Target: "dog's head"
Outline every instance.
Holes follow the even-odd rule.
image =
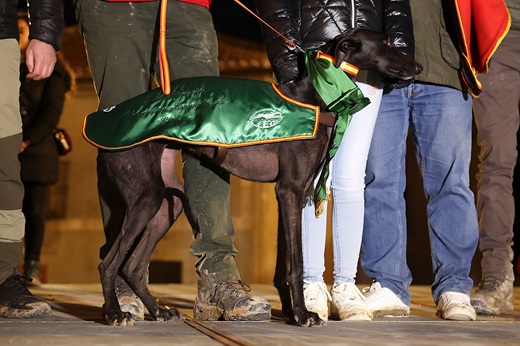
[[[422,72],[422,68],[413,58],[390,46],[386,35],[382,33],[367,29],[361,28],[356,28],[336,38],[331,46],[336,62],[335,64],[337,68],[343,61],[356,66],[361,69],[378,71],[384,76],[406,80],[412,79],[416,75]]]

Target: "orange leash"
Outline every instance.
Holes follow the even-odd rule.
[[[252,11],[242,3],[238,0],[234,0],[234,1],[248,12],[258,19],[261,22],[276,33],[279,36],[288,44],[292,47],[300,51],[300,52],[304,52],[302,48],[301,48],[292,41],[287,38],[270,25],[259,17],[257,14]]]
[[[166,50],[166,26],[167,0],[161,0],[160,13],[160,20],[159,43],[159,52],[160,74],[160,78],[161,86],[163,94],[170,94],[171,90],[170,72]]]

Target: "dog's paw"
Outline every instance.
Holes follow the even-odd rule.
[[[131,326],[135,324],[135,322],[132,316],[129,312],[122,312],[118,314],[106,314],[104,317],[110,326]]]
[[[104,304],[102,308],[103,317],[106,322],[111,326],[130,326],[136,324],[130,312],[124,312],[119,309],[111,310],[109,311]]]
[[[296,313],[295,313],[294,317],[298,325],[303,326],[311,327],[312,326],[320,326],[325,324],[325,322],[318,317],[320,316],[316,313],[305,310],[300,311],[302,312]]]
[[[183,316],[174,308],[171,308],[167,309],[159,309],[157,314],[155,318],[152,318],[158,321],[163,321],[178,320],[183,319]]]

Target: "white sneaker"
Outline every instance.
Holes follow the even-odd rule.
[[[437,304],[437,315],[444,319],[448,320],[467,321],[472,321],[476,320],[477,315],[474,309],[470,303],[470,297],[465,294],[457,292],[444,292],[441,296]]]
[[[379,282],[374,282],[371,286],[363,289],[363,292],[365,296],[365,303],[374,316],[372,317],[408,317],[410,313],[410,308],[401,301],[390,289],[382,287]]]
[[[304,294],[305,304],[308,311],[314,312],[318,314],[320,318],[324,321],[328,321],[329,311],[329,302],[331,299],[331,297],[324,282],[313,282],[315,283],[304,282]]]
[[[372,314],[365,303],[365,298],[354,283],[343,283],[339,284],[335,283],[331,290],[331,314],[337,317],[341,320],[370,321],[372,320]]]

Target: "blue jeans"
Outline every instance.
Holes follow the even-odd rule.
[[[394,292],[405,304],[410,305],[409,286],[413,280],[406,261],[407,231],[405,193],[406,183],[405,167],[406,141],[410,125],[417,159],[423,179],[424,189],[427,200],[428,227],[434,278],[432,286],[433,297],[436,303],[443,292],[449,291],[469,294],[474,283],[469,276],[471,263],[478,241],[478,226],[473,193],[469,187],[469,168],[471,156],[472,122],[472,98],[455,89],[436,85],[414,83],[406,88],[393,90],[383,96],[368,158],[365,195],[365,226],[362,244],[361,264],[366,274]]]
[[[332,161],[331,174],[331,185],[333,198],[332,231],[334,266],[333,274],[335,283],[355,282],[363,230],[364,196],[364,182],[367,157],[383,91],[364,83],[357,82],[358,86],[365,96],[371,100],[370,104],[359,112],[355,114],[343,138],[340,146]],[[320,217],[316,219],[312,197],[308,196],[302,217],[302,245],[304,264],[304,281],[309,282],[323,282],[323,274],[325,269],[324,256],[327,226],[327,207]]]

